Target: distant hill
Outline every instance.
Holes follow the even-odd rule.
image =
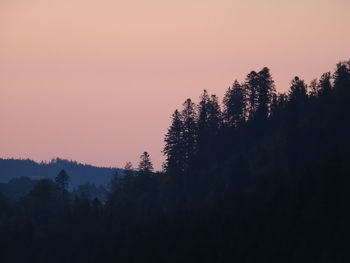
[[[93,183],[97,185],[107,185],[113,174],[122,173],[122,169],[115,168],[97,167],[90,165],[78,163],[75,161],[71,161],[58,158],[53,159],[49,162],[44,162],[38,163],[29,159],[4,159],[0,158],[0,183],[4,183],[14,178],[17,178],[25,176],[33,180],[37,180],[43,178],[53,178],[63,169],[67,172],[70,177],[70,187],[75,187],[82,184],[89,183]]]

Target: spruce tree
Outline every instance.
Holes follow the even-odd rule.
[[[200,130],[206,126],[207,126],[208,116],[208,105],[210,98],[208,93],[205,89],[200,97],[200,101],[198,107],[198,121],[197,119],[198,129]]]
[[[165,169],[167,172],[174,173],[179,173],[184,171],[184,152],[183,137],[182,139],[183,133],[183,126],[182,117],[178,110],[175,110],[172,116],[172,121],[171,125],[168,129],[167,133],[164,140],[165,142],[165,146],[162,153],[166,156],[166,160]]]
[[[270,113],[270,109],[273,97],[273,94],[275,94],[275,89],[274,82],[270,73],[270,70],[266,67],[265,67],[260,71],[258,73],[258,79],[259,79],[257,87],[257,101],[256,114],[257,118],[262,119],[266,119]]]
[[[184,171],[188,171],[189,168],[193,160],[196,153],[197,145],[197,131],[196,114],[197,116],[195,104],[190,100],[192,99],[187,99],[183,105],[183,109],[181,113],[183,126],[183,130],[182,134],[183,144]]]
[[[247,110],[248,118],[251,119],[253,118],[258,107],[258,91],[259,79],[259,75],[256,71],[252,71],[247,75],[244,86],[247,93]]]
[[[296,76],[296,78],[295,76],[291,82],[291,84],[289,94],[289,100],[293,102],[297,102],[300,103],[305,102],[305,101],[307,98],[307,86],[303,80]]]
[[[61,170],[59,174],[57,175],[55,179],[56,185],[57,185],[60,192],[63,193],[66,191],[67,191],[68,185],[70,179],[68,174],[67,174],[65,170]]]
[[[226,125],[230,127],[236,127],[245,120],[245,91],[243,85],[241,85],[236,79],[231,87],[229,87],[225,94],[223,101],[223,118]]]
[[[209,110],[209,105],[210,97],[207,91],[205,89],[200,97],[200,101],[198,105],[197,127],[197,147],[199,152],[205,151],[204,150],[204,145],[207,139],[208,135],[208,130]]]
[[[326,96],[329,97],[332,91],[331,76],[330,72],[323,73],[319,81],[319,87],[318,91],[320,96],[322,97]]]
[[[151,161],[150,156],[148,153],[149,152],[144,152],[140,157],[140,162],[138,168],[139,172],[144,173],[151,173],[153,170],[153,165]]]
[[[207,119],[208,124],[208,128],[211,134],[216,135],[221,125],[222,119],[222,115],[220,107],[217,96],[216,95],[212,95],[211,94],[210,99],[208,102],[208,121]]]
[[[205,165],[211,158],[215,152],[214,147],[215,147],[216,137],[218,133],[221,122],[221,112],[217,97],[214,95],[209,96],[205,89],[201,96],[201,100],[198,107],[198,116],[197,123],[198,129],[197,138],[196,161],[200,165],[198,166],[204,167]]]

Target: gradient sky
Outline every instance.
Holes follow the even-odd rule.
[[[269,0],[211,0],[172,0],[124,0],[0,0],[0,157],[30,158],[39,161],[59,157],[71,159],[100,166],[112,166],[123,167],[126,161],[131,161],[137,166],[139,156],[144,150],[149,152],[157,170],[164,159],[161,153],[164,135],[170,123],[170,115],[188,96],[196,101],[204,88],[222,98],[225,91],[235,78],[243,80],[248,72],[268,66],[271,70],[279,91],[285,91],[293,76],[298,75],[308,82],[322,73],[333,69],[338,61],[350,58],[350,1],[346,0]]]

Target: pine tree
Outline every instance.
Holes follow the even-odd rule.
[[[206,141],[207,143],[208,137],[208,131],[209,113],[209,109],[210,97],[207,91],[205,89],[200,97],[200,101],[198,106],[197,127],[197,148],[198,152],[202,152],[205,151]]]
[[[284,93],[277,93],[279,94],[273,93],[272,97],[271,108],[270,106],[271,115],[276,115],[278,111],[279,111],[285,108],[286,104],[286,103],[288,100],[288,96]]]
[[[329,72],[323,73],[319,81],[319,86],[318,90],[319,96],[323,97],[325,96],[329,97],[332,91],[331,77],[331,73]]]
[[[209,131],[214,135],[215,134],[216,135],[221,125],[222,119],[222,115],[220,107],[217,96],[216,95],[212,95],[211,94],[210,99],[208,102],[208,121],[207,119]]]
[[[182,139],[183,133],[183,128],[182,117],[178,110],[175,110],[172,116],[172,122],[169,128],[164,140],[165,142],[165,146],[163,150],[163,154],[166,155],[166,159],[165,170],[171,173],[178,173],[184,171],[184,152],[183,137]]]
[[[202,167],[211,159],[215,152],[214,146],[215,146],[216,139],[221,123],[221,112],[217,97],[214,95],[209,96],[205,89],[201,96],[201,100],[198,107],[197,131],[197,136],[196,163],[200,163]]]
[[[266,119],[270,113],[271,105],[273,97],[273,94],[275,94],[275,89],[274,82],[270,73],[270,70],[266,67],[264,67],[258,74],[258,79],[259,79],[257,87],[257,103],[256,112],[257,118],[262,119]]]
[[[247,76],[245,81],[245,85],[244,86],[247,92],[247,106],[246,104],[247,110],[248,118],[251,119],[253,118],[258,107],[258,92],[259,78],[259,74],[254,71],[251,71]]]
[[[198,107],[198,118],[197,123],[199,131],[200,130],[204,129],[207,125],[208,117],[208,105],[210,98],[208,93],[205,89],[200,97],[200,101]]]
[[[245,120],[245,92],[243,86],[236,79],[232,85],[232,89],[230,86],[224,96],[223,103],[224,108],[223,113],[224,123],[230,127],[237,127],[241,122],[242,124]]]
[[[316,78],[312,80],[309,85],[309,93],[310,97],[315,98],[319,95],[319,84],[317,79]]]
[[[68,174],[67,174],[65,170],[61,170],[59,174],[57,175],[55,179],[56,185],[57,185],[60,192],[63,193],[67,191],[68,185],[70,179]]]
[[[350,59],[349,61],[341,62],[337,64],[337,67],[335,73],[333,74],[334,84],[334,88],[337,89],[337,94],[343,98],[344,99],[348,99],[350,91],[349,87],[350,85]]]
[[[188,171],[189,168],[193,160],[196,153],[197,145],[196,146],[197,140],[197,134],[196,111],[195,104],[190,100],[192,99],[187,99],[183,105],[183,109],[181,113],[183,126],[183,130],[182,134],[183,144],[184,171]]]
[[[291,82],[290,90],[289,95],[289,100],[293,102],[304,103],[307,98],[307,87],[303,79],[302,81],[299,77],[295,76]]]
[[[140,157],[140,161],[138,169],[140,173],[144,174],[145,173],[151,173],[153,170],[153,165],[150,159],[150,154],[149,156],[148,152],[144,152]]]
[[[209,95],[207,91],[205,89],[200,97],[200,102],[198,106],[198,115],[197,122],[198,130],[206,130],[204,129],[218,130],[221,124],[221,122],[222,116],[220,107],[217,96],[215,95]]]

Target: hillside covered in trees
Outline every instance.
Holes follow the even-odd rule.
[[[29,159],[4,159],[0,158],[0,183],[5,183],[12,179],[22,177],[28,177],[32,180],[39,180],[47,177],[52,179],[64,168],[70,176],[70,185],[73,187],[89,182],[98,185],[107,185],[111,179],[112,175],[121,171],[115,168],[97,167],[90,165],[84,164],[58,158],[55,158],[48,162],[44,162],[38,163]]]
[[[151,160],[147,152],[142,154],[138,170],[127,165],[124,176],[114,176],[109,185],[106,202],[90,197],[82,187],[73,196],[67,191],[68,175],[63,171],[56,176],[55,180],[41,179],[26,196],[15,203],[10,203],[0,194],[0,262],[348,262],[347,244],[349,239],[350,163],[350,61],[338,63],[334,72],[329,72],[307,84],[300,77],[293,77],[288,93],[277,93],[270,71],[267,67],[257,71],[251,71],[243,81],[236,80],[226,92],[221,104],[218,97],[204,91],[197,106],[191,99],[187,99],[179,110],[175,110],[165,140],[164,154],[166,158],[163,172],[153,172]]]

